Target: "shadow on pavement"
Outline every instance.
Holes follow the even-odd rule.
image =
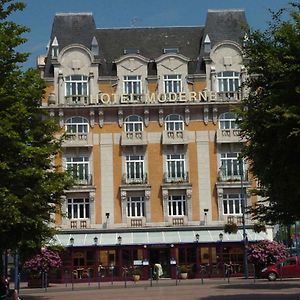
[[[255,299],[266,300],[300,300],[300,295],[299,293],[295,294],[268,294],[254,294],[249,294],[229,295],[219,296],[221,295],[215,296],[211,296],[199,298],[199,299],[204,300],[251,300]]]
[[[263,283],[255,284],[256,283],[250,284],[231,284],[219,286],[216,286],[216,288],[221,289],[249,289],[249,286],[251,289],[258,290],[262,289],[267,290],[275,290],[290,289],[299,288],[300,290],[300,282],[298,283],[284,283],[280,282],[276,283],[272,283],[266,282],[267,283]]]

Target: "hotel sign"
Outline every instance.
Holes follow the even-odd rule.
[[[176,93],[162,93],[158,94],[154,93],[148,94],[114,94],[103,93],[99,94],[99,102],[104,105],[123,104],[156,104],[173,103],[204,102],[227,101],[239,101],[240,97],[239,93],[235,92],[224,93],[220,93],[212,91],[203,91],[199,92],[192,92],[184,93],[186,92]]]

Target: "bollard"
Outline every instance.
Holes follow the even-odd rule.
[[[203,271],[202,270],[200,271],[201,277],[201,284],[203,285],[204,284]]]
[[[124,272],[125,283],[124,284],[125,288],[127,288],[127,271]]]
[[[152,269],[150,266],[150,285],[152,288],[153,284],[153,278]]]
[[[100,289],[101,275],[101,271],[99,271],[98,274],[98,289]]]
[[[45,287],[45,292],[47,292],[48,280],[48,274],[46,271],[44,274],[45,279],[44,277],[44,286],[45,284],[44,289]]]
[[[178,284],[178,268],[176,265],[176,278],[175,276],[176,280],[176,287]]]

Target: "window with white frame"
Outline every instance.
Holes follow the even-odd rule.
[[[89,125],[88,120],[82,117],[77,117],[72,117],[68,119],[67,120],[65,124],[66,132],[67,132],[67,136],[76,136],[80,139],[86,139],[89,128]]]
[[[234,179],[239,178],[241,174],[240,170],[240,166],[239,159],[240,153],[236,152],[229,152],[227,153],[221,153],[221,168],[220,166],[221,173],[224,178],[222,179]]]
[[[236,114],[232,112],[227,112],[222,114],[221,114],[219,118],[219,128],[222,129],[239,129],[237,122],[238,117],[237,114]]]
[[[140,95],[142,92],[142,85],[141,76],[139,75],[131,75],[129,76],[124,76],[123,81],[123,93],[125,94],[129,94]]]
[[[144,156],[142,155],[127,155],[125,165],[126,163],[126,177],[127,181],[134,181],[132,182],[139,181],[137,182],[142,181],[145,179],[144,168]]]
[[[90,218],[90,202],[88,198],[68,198],[67,200],[68,218],[71,219],[85,219]]]
[[[182,116],[177,114],[170,114],[172,115],[168,115],[165,119],[165,130],[168,131],[183,131],[184,129],[184,121]]]
[[[186,211],[186,199],[185,195],[169,195],[168,200],[168,215],[171,216],[184,216],[187,214]]]
[[[238,193],[230,193],[226,194],[227,193],[223,194],[223,214],[226,215],[241,215],[242,213],[242,204],[243,198],[242,194]]]
[[[220,72],[217,74],[218,80],[218,92],[233,92],[238,91],[238,90],[240,86],[240,74],[239,72],[229,71],[222,71],[224,72]]]
[[[164,85],[164,93],[178,93],[182,92],[182,80],[181,75],[164,75],[163,79]]]
[[[77,156],[75,157],[67,157],[66,160],[66,166],[67,170],[71,171],[72,174],[74,178],[79,180],[82,181],[88,181],[90,176],[89,171],[89,158],[86,156]]]
[[[71,76],[66,76],[65,78],[66,96],[87,96],[88,94],[88,77],[83,75],[69,75]]]
[[[132,115],[125,118],[124,122],[124,126],[125,132],[142,132],[143,130],[143,118],[140,116],[136,115]]]
[[[136,196],[134,197],[128,197],[127,200],[127,216],[130,217],[141,217],[145,216],[145,204],[144,197],[142,196],[138,197]]]
[[[167,154],[166,159],[166,167],[167,173],[166,171],[167,179],[170,180],[184,180],[186,179],[185,160],[185,155],[183,154]]]

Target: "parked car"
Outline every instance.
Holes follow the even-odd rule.
[[[266,278],[270,281],[275,281],[277,278],[300,277],[300,257],[294,256],[293,257],[289,257],[279,261],[276,263],[268,266],[261,271],[261,276],[262,278]]]

